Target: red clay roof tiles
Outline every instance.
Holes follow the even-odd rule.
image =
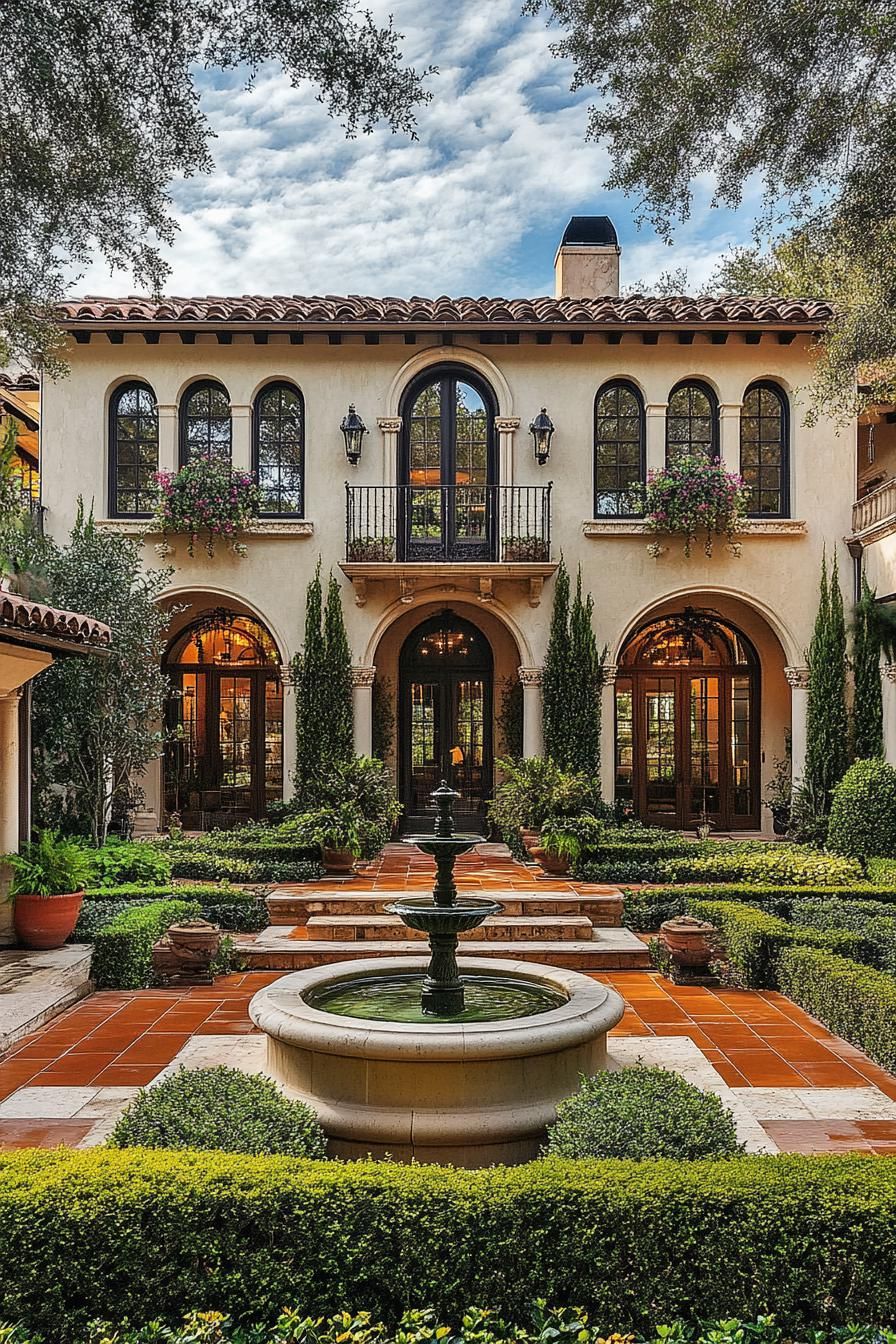
[[[15,594],[0,589],[0,634],[4,627],[10,626],[79,643],[103,646],[111,644],[111,631],[108,625],[88,616],[51,607],[39,602],[34,602]]]

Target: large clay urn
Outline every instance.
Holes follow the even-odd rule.
[[[714,952],[713,938],[717,931],[714,925],[688,915],[683,915],[663,922],[660,929],[661,940],[670,953],[674,962],[681,966],[692,968],[708,966]]]
[[[559,855],[537,844],[530,848],[529,852],[531,856],[541,867],[546,874],[554,876],[563,876],[569,873],[570,862],[567,857]]]
[[[322,852],[324,867],[327,873],[339,875],[350,875],[354,873],[356,860],[354,853],[350,850],[341,850],[324,847]]]
[[[219,926],[200,919],[195,919],[172,925],[167,929],[167,936],[174,949],[196,960],[212,960],[217,953],[221,942],[221,931]]]
[[[44,896],[37,894],[19,894],[14,899],[14,926],[17,937],[22,944],[31,949],[48,950],[62,947],[75,928],[83,901],[83,892]]]

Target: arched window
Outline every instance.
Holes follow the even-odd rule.
[[[615,381],[606,384],[599,390],[595,400],[594,455],[594,516],[630,516],[637,511],[630,498],[632,488],[645,479],[645,442],[643,401],[637,387],[625,381]]]
[[[255,400],[253,427],[253,465],[263,497],[262,514],[272,516],[302,516],[303,506],[304,405],[301,393],[289,383],[279,382],[264,386]]]
[[[134,381],[117,388],[110,402],[109,511],[112,516],[150,516],[153,512],[158,491],[154,478],[158,470],[158,413],[156,399],[152,389],[145,383]]]
[[[666,415],[666,466],[670,465],[684,457],[703,457],[713,460],[719,457],[719,423],[717,398],[709,386],[699,381],[686,381],[677,385],[670,395]]]
[[[203,381],[190,386],[181,398],[180,415],[180,465],[199,458],[227,463],[231,462],[231,415],[229,397],[223,386],[213,381]]]
[[[742,408],[740,427],[741,473],[751,491],[749,510],[751,515],[761,517],[787,517],[789,510],[789,411],[786,397],[779,387],[769,382],[757,382],[747,389]]]

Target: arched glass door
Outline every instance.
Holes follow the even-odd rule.
[[[649,623],[632,638],[623,653],[616,682],[616,797],[631,800],[639,817],[650,824],[680,828],[693,827],[704,815],[720,829],[753,829],[759,827],[759,663],[753,646],[736,630],[709,612],[693,609]]]
[[[407,638],[400,656],[400,730],[401,792],[407,829],[432,829],[434,817],[429,804],[429,795],[443,777],[462,795],[454,812],[461,827],[481,826],[492,785],[493,660],[488,640],[472,625],[448,610],[422,624]]]
[[[282,797],[283,773],[283,703],[279,656],[271,636],[260,623],[251,618],[216,609],[175,637],[165,661],[174,692],[169,707],[169,724],[178,734],[167,746],[165,766],[165,810],[179,813],[186,829],[207,829],[264,817],[268,803]]]
[[[489,388],[473,375],[459,375],[457,369],[445,369],[413,385],[403,405],[403,442],[400,478],[401,506],[399,513],[402,529],[399,547],[400,558],[411,560],[444,559],[493,559],[495,542],[495,474],[494,426],[495,406]]]

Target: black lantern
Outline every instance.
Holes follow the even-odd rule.
[[[340,427],[344,438],[346,457],[351,465],[357,466],[361,457],[362,438],[367,431],[366,426],[356,411],[354,404],[350,404],[347,415],[343,418]]]
[[[530,423],[529,428],[533,437],[535,458],[539,465],[545,465],[549,459],[551,439],[554,432],[554,425],[547,413],[546,408],[542,407],[538,416]]]

